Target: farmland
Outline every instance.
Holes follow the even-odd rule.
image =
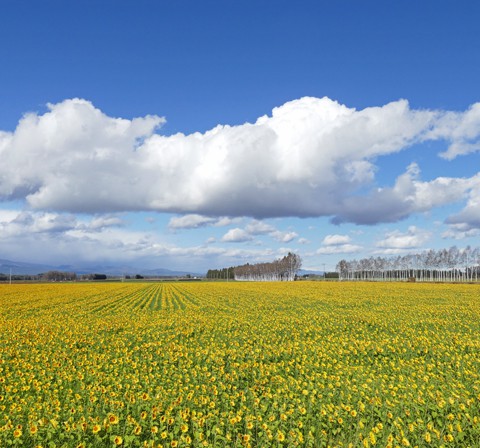
[[[387,283],[338,283],[304,282],[274,283],[197,283],[113,283],[0,285],[0,446],[85,447],[139,446],[168,447],[232,446],[271,447],[309,446],[322,447],[480,446],[480,286],[474,285]]]

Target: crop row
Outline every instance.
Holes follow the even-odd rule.
[[[139,446],[166,447],[288,447],[293,446],[322,447],[480,446],[480,290],[478,285],[439,285],[305,282],[277,283],[191,283],[155,283],[0,285],[0,446],[84,447]]]

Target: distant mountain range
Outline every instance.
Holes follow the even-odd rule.
[[[85,266],[63,265],[56,266],[45,264],[39,264],[13,261],[4,259],[0,259],[0,273],[9,274],[11,269],[12,275],[35,275],[55,270],[66,272],[74,272],[78,275],[95,273],[104,274],[111,276],[134,275],[139,274],[144,276],[173,277],[182,277],[188,275],[195,277],[202,277],[205,275],[188,271],[178,271],[162,268],[152,269],[136,268],[132,266],[106,265],[93,265]],[[304,270],[302,269],[298,271],[298,276],[309,275],[318,275],[323,276],[323,271]]]
[[[56,266],[45,264],[39,264],[13,261],[4,259],[0,259],[0,273],[9,274],[11,269],[12,275],[35,275],[54,270],[68,272],[74,272],[78,275],[96,273],[105,274],[110,276],[133,275],[139,274],[145,276],[163,276],[182,277],[188,275],[201,278],[202,274],[186,271],[176,271],[163,268],[151,269],[136,268],[131,266],[105,265],[76,266],[70,265],[62,265]]]

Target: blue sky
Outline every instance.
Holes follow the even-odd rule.
[[[290,250],[302,255],[304,268],[333,269],[338,260],[381,254],[397,254],[451,246],[478,246],[480,231],[480,61],[479,4],[475,1],[300,1],[26,1],[6,0],[0,4],[0,258],[55,264],[115,263],[148,268],[160,267],[195,271],[278,258]]]

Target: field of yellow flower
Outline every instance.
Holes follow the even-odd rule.
[[[0,285],[0,446],[37,447],[203,447],[374,447],[480,447],[480,285],[291,282],[277,283],[191,283],[137,283]]]

